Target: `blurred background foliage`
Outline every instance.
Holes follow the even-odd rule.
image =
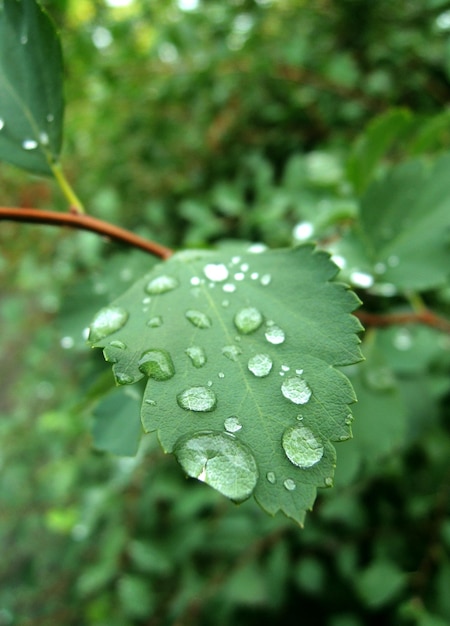
[[[139,392],[114,388],[111,373],[99,354],[87,351],[82,333],[95,311],[151,267],[153,260],[141,252],[128,252],[91,234],[1,222],[0,227],[0,309],[1,315],[0,480],[0,625],[168,626],[294,623],[305,619],[310,626],[363,626],[380,623],[407,626],[447,626],[450,622],[450,514],[448,338],[430,328],[397,328],[367,333],[364,345],[368,363],[348,372],[359,395],[352,443],[339,444],[336,487],[321,494],[303,530],[281,517],[269,518],[251,501],[237,507],[204,485],[185,479],[175,461],[161,452],[155,437],[129,433],[130,458],[113,456],[115,443],[99,425],[113,406],[136,423],[139,407]],[[173,247],[210,246],[220,239],[245,239],[282,247],[306,239],[302,225],[307,219],[325,241],[333,227],[354,217],[359,198],[374,172],[407,157],[450,149],[450,3],[439,0],[163,0],[47,0],[43,2],[61,31],[66,70],[66,121],[64,161],[66,172],[90,213]],[[67,209],[53,182],[28,176],[3,162],[0,166],[1,204],[10,206]],[[428,302],[449,313],[449,287],[427,294]]]

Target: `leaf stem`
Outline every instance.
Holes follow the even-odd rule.
[[[51,170],[63,193],[68,200],[71,208],[75,209],[78,214],[85,214],[85,209],[82,203],[74,191],[67,179],[59,163],[50,163]]]
[[[145,239],[127,230],[85,214],[75,213],[64,213],[42,210],[23,208],[18,208],[0,207],[0,220],[6,220],[29,223],[36,223],[62,227],[66,226],[78,229],[90,231],[144,251],[165,260],[172,256],[173,250],[150,240]]]
[[[382,314],[372,313],[360,310],[353,313],[365,326],[380,327],[387,327],[392,325],[416,323],[420,323],[450,333],[450,322],[427,309],[423,309],[417,312],[390,314]]]

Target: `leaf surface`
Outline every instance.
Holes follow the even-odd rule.
[[[227,251],[179,253],[154,269],[108,307],[98,313],[90,326],[90,343],[104,349],[105,358],[110,361],[118,384],[131,384],[148,375],[142,410],[142,421],[146,432],[157,430],[164,451],[174,452],[187,474],[206,482],[235,501],[241,501],[253,494],[260,505],[273,515],[279,510],[300,523],[314,501],[317,487],[331,486],[335,463],[334,442],[350,438],[350,417],[348,406],[355,398],[350,383],[334,366],[350,364],[360,360],[358,332],[362,327],[350,313],[358,304],[357,297],[343,285],[331,282],[337,270],[327,254],[307,245],[293,249],[251,253],[245,246],[232,254]]]
[[[51,174],[50,163],[58,160],[62,142],[63,102],[63,76],[62,53],[59,39],[52,22],[43,9],[33,0],[4,0],[0,5],[0,158],[22,168],[38,174]]]

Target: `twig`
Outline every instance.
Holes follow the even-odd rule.
[[[75,213],[64,213],[42,210],[23,208],[16,208],[0,207],[0,220],[6,220],[29,223],[37,223],[60,227],[65,226],[78,229],[90,231],[139,249],[156,256],[164,260],[168,259],[174,253],[171,249],[149,240],[147,240],[129,231],[85,214]]]
[[[365,326],[380,327],[385,327],[393,325],[403,324],[420,323],[450,333],[450,322],[429,310],[423,310],[418,312],[391,314],[383,314],[371,313],[360,310],[353,313]]]

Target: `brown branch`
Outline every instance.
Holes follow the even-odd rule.
[[[42,210],[23,208],[16,208],[0,207],[0,220],[6,220],[30,223],[36,223],[62,227],[63,226],[90,231],[144,251],[165,260],[172,256],[173,252],[172,250],[155,242],[143,238],[127,230],[121,228],[88,215],[72,212],[68,213],[64,213]]]
[[[416,312],[393,314],[383,314],[371,313],[360,310],[353,313],[361,322],[364,326],[381,327],[387,327],[393,325],[401,324],[420,323],[450,333],[450,321],[438,316],[431,311],[427,310]]]

